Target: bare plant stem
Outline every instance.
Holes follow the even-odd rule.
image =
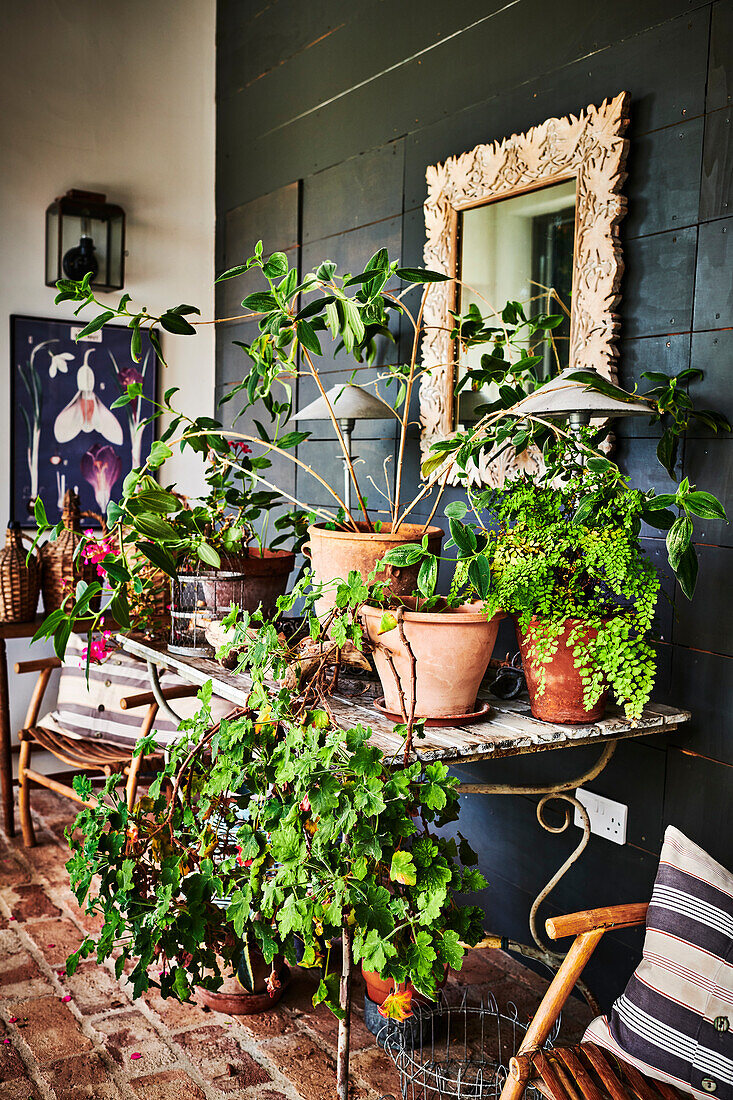
[[[350,1021],[353,961],[352,952],[352,931],[345,917],[342,926],[342,970],[339,1001],[343,1016],[339,1021],[337,1057],[337,1094],[338,1100],[348,1100],[350,1039]],[[344,843],[348,838],[344,837]]]
[[[426,287],[423,293],[417,318],[413,319],[410,313],[406,311],[413,325],[414,332],[409,374],[407,382],[402,416],[394,499],[392,532],[395,533],[399,528],[398,520],[405,448],[411,399],[415,376],[416,361],[418,352],[420,327],[429,287]]]

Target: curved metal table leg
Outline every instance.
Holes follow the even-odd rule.
[[[149,659],[146,663],[150,677],[152,692],[160,708],[178,725],[183,721],[182,717],[175,712],[165,698],[163,694],[159,680],[158,667]]]
[[[459,794],[490,794],[543,795],[537,807],[537,817],[540,824],[546,831],[556,834],[564,833],[573,821],[572,809],[577,809],[582,823],[583,835],[573,851],[539,893],[532,904],[529,919],[530,932],[537,948],[517,944],[512,947],[528,957],[535,958],[554,968],[558,968],[564,957],[551,950],[543,941],[539,933],[537,916],[540,907],[564,876],[580,857],[587,846],[591,833],[589,818],[584,806],[568,792],[599,776],[614,754],[618,741],[614,740],[607,743],[593,766],[580,775],[557,784],[519,787],[501,784],[461,784],[458,788]],[[565,802],[565,818],[561,825],[554,826],[547,821],[544,815],[545,806],[555,799]],[[595,1014],[600,1014],[598,1003],[584,982],[580,981],[575,984]]]

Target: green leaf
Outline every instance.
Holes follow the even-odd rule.
[[[387,564],[400,568],[404,568],[415,564],[421,560],[424,552],[422,548],[419,544],[405,544],[391,548],[385,555],[382,561]]]
[[[697,554],[694,546],[691,543],[684,552],[675,571],[678,581],[683,592],[687,599],[691,601],[695,589],[698,571],[698,563]]]
[[[434,595],[437,582],[438,572],[438,562],[437,557],[433,554],[427,554],[422,561],[418,574],[417,583],[418,590],[425,596],[429,598]]]
[[[449,528],[451,537],[457,546],[462,555],[469,556],[475,552],[477,548],[477,540],[473,529],[457,520],[449,519]]]
[[[221,568],[221,560],[220,556],[216,550],[206,542],[201,542],[196,548],[197,555],[201,561],[215,569]]]
[[[692,521],[686,516],[679,516],[668,532],[666,542],[669,562],[672,569],[676,574],[683,556],[691,544],[693,529]]]
[[[422,477],[427,478],[444,464],[446,460],[446,454],[440,454],[429,457],[425,460],[421,467]]]
[[[190,335],[196,333],[196,329],[183,317],[179,314],[170,311],[163,314],[160,318],[160,323],[165,330],[171,333],[181,335]]]
[[[666,428],[663,433],[657,445],[657,456],[659,461],[668,473],[670,477],[674,480],[674,468],[676,463],[678,440],[676,435],[670,428]]]
[[[39,495],[34,502],[34,515],[38,528],[45,528],[49,525],[45,508],[42,500]]]
[[[100,330],[105,324],[114,319],[115,313],[111,311],[105,311],[91,321],[75,335],[75,343],[84,338]]]
[[[238,265],[227,270],[217,277],[215,281],[217,283],[240,276],[250,270],[250,264],[245,264],[243,265]]]
[[[307,320],[301,320],[296,323],[296,329],[298,337],[302,345],[309,351],[320,356],[323,354],[319,340],[313,327]]]
[[[676,500],[675,494],[660,494],[652,497],[645,502],[644,508],[645,512],[661,509],[665,509],[675,504]]]
[[[145,536],[154,540],[175,541],[180,537],[174,528],[160,516],[154,513],[144,512],[134,517],[133,522],[135,529]]]
[[[114,595],[110,604],[110,609],[115,620],[123,629],[129,629],[131,625],[129,604],[126,593],[123,590]]]
[[[390,870],[390,879],[395,882],[406,885],[415,885],[417,881],[417,873],[411,853],[401,850],[399,850],[393,853]]]
[[[254,292],[243,299],[242,306],[255,312],[268,313],[278,308],[278,303],[276,299],[272,294],[264,292]]]
[[[462,501],[453,501],[446,506],[444,513],[448,519],[462,520],[468,511],[468,507],[466,503]]]
[[[448,275],[427,269],[397,268],[394,274],[404,281],[411,283],[431,283],[445,281],[449,279]]]
[[[702,518],[728,520],[724,507],[714,495],[701,491],[693,491],[686,494],[682,501],[683,506],[697,516]]]
[[[148,560],[157,568],[171,577],[175,577],[177,571],[175,562],[171,554],[162,546],[148,542],[138,542],[138,548]]]
[[[391,612],[385,611],[382,616],[378,633],[379,635],[391,631],[397,627],[397,619]]]
[[[485,600],[489,597],[491,586],[491,570],[489,562],[482,554],[471,561],[468,568],[468,577],[481,598]]]
[[[274,252],[267,260],[264,264],[262,269],[263,273],[268,279],[273,280],[284,277],[287,273],[289,268],[287,257],[284,252]]]
[[[155,469],[161,466],[165,460],[173,456],[173,450],[166,444],[159,440],[155,440],[152,444],[147,464],[151,469]]]

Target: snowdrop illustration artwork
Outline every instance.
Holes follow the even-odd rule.
[[[131,360],[129,332],[125,326],[111,326],[76,344],[74,337],[84,323],[17,316],[11,317],[11,518],[28,524],[36,497],[40,496],[52,523],[60,518],[64,488],[73,488],[80,494],[82,510],[104,513],[128,472],[139,463],[154,439],[154,425],[145,423],[151,409],[144,397],[153,398],[156,392],[157,360],[148,342],[144,342],[141,362]],[[131,381],[142,385],[144,396],[118,409],[110,408]]]
[[[77,393],[67,405],[58,415],[54,423],[54,436],[59,443],[64,443],[73,439],[81,432],[88,433],[97,431],[111,442],[121,446],[123,439],[122,426],[111,410],[106,407],[94,391],[96,380],[94,372],[88,362],[95,349],[88,349],[85,355],[83,364],[76,373]]]

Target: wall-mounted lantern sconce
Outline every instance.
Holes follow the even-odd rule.
[[[105,194],[72,189],[51,204],[46,212],[46,285],[53,287],[60,278],[79,280],[90,271],[94,274],[90,286],[101,292],[121,289],[124,283],[125,213],[120,206],[107,203]]]

